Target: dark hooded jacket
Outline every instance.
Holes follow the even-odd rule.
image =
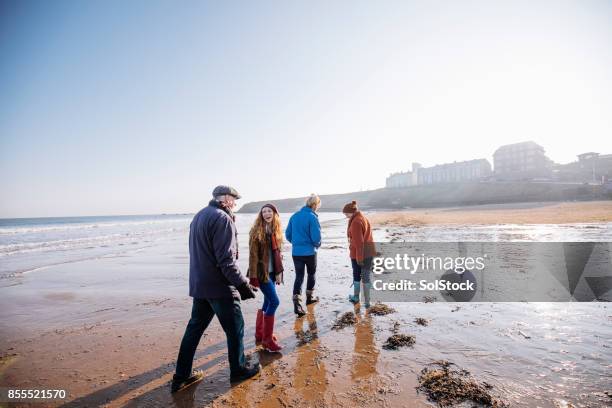
[[[240,298],[236,288],[242,284],[249,282],[241,273],[237,262],[238,254],[237,233],[232,213],[213,199],[208,206],[198,212],[194,217],[190,226],[189,246],[190,256],[190,296],[197,298],[222,298],[227,297]]]

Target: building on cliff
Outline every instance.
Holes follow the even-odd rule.
[[[476,159],[472,160],[442,164],[431,167],[419,169],[418,176],[418,185],[427,185],[441,183],[450,183],[459,182],[478,181],[487,178],[492,174],[491,166],[487,159]]]
[[[597,184],[612,180],[612,154],[607,154],[603,155],[595,152],[589,152],[577,155],[578,160],[567,164],[555,164],[553,167],[553,177],[555,181],[570,182],[595,183]]]
[[[496,180],[505,181],[518,181],[522,180],[526,181],[536,179],[551,179],[553,163],[545,154],[544,148],[533,141],[523,142],[505,145],[498,148],[493,154],[494,160],[494,174]]]
[[[442,183],[464,182],[471,181],[478,181],[491,176],[492,172],[490,163],[485,159],[476,159],[472,160],[442,164],[429,167],[423,167],[417,163],[413,163],[412,167],[412,171],[401,172],[391,174],[386,180],[386,188],[399,188],[420,185],[426,185]]]
[[[386,188],[400,188],[412,186],[417,185],[418,181],[418,172],[421,167],[420,163],[413,163],[411,171],[392,173],[386,180]]]

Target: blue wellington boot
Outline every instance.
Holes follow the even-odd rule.
[[[354,295],[349,295],[348,298],[351,303],[355,304],[359,303],[360,297],[360,282],[358,281],[354,281],[353,284]]]
[[[364,288],[363,292],[364,298],[365,307],[367,310],[370,306],[370,295],[371,283],[363,283]]]

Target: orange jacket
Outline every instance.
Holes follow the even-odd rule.
[[[363,262],[364,258],[372,257],[376,255],[376,252],[372,235],[370,224],[366,217],[358,210],[349,220],[347,231],[349,242],[350,258],[355,259],[359,262]]]

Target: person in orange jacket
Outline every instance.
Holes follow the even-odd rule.
[[[360,287],[363,283],[363,296],[366,309],[370,307],[370,292],[371,286],[370,279],[372,263],[372,258],[375,256],[376,252],[369,221],[358,208],[356,200],[344,205],[342,212],[349,219],[348,223],[347,232],[351,262],[353,271],[353,295],[349,295],[349,301],[354,304],[360,303]]]
[[[259,287],[264,296],[262,308],[257,311],[255,336],[256,344],[261,344],[268,352],[279,352],[282,348],[273,332],[274,328],[275,313],[280,303],[275,286],[283,282],[283,268],[281,252],[283,240],[283,236],[279,212],[273,204],[268,203],[262,207],[250,231],[249,238],[249,266],[247,274],[252,286]]]

